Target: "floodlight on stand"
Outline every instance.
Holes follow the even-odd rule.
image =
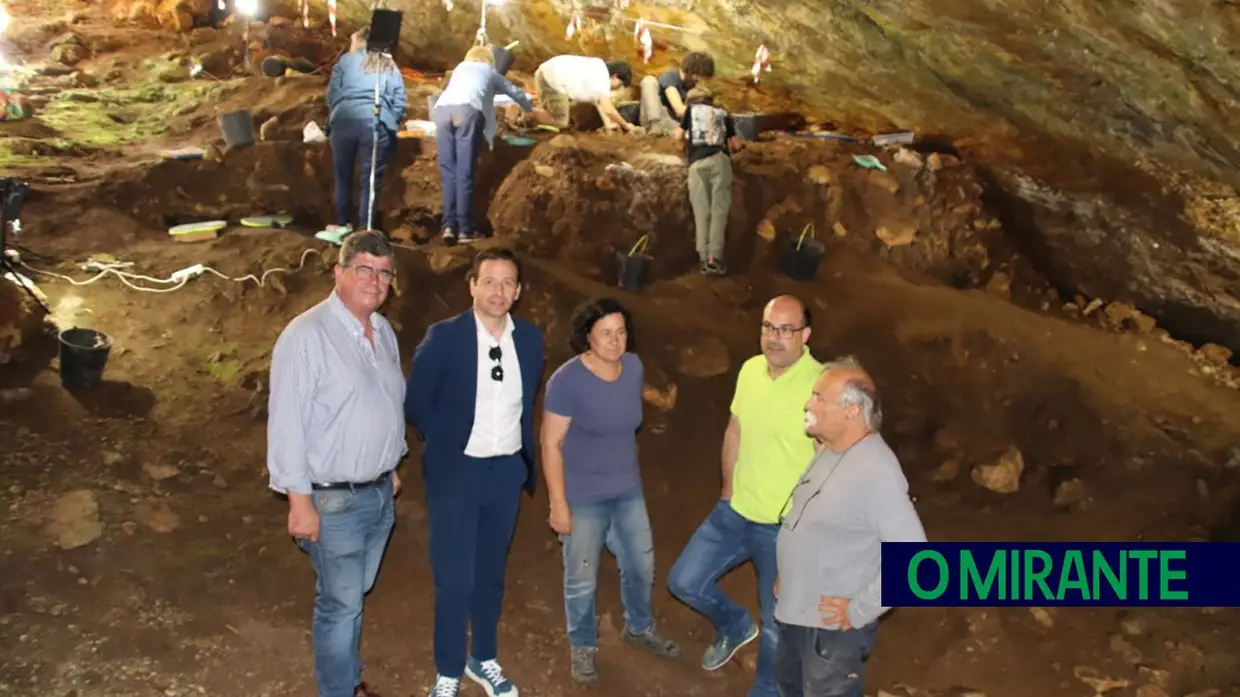
[[[367,41],[367,51],[394,54],[398,45],[403,17],[403,12],[399,10],[383,9],[374,9],[371,16],[370,29]]]
[[[10,21],[10,17],[1,2],[0,4],[0,37],[1,39]],[[9,67],[9,66],[2,53],[0,53],[0,71],[6,71]]]
[[[475,40],[477,45],[481,46],[487,44],[488,40],[486,32],[486,13],[488,6],[494,5],[497,6],[504,4],[504,0],[481,0],[480,15],[480,26],[476,34]]]
[[[259,13],[259,0],[235,0],[234,5],[236,11],[247,18],[251,18],[255,16]]]

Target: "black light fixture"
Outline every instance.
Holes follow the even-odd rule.
[[[369,35],[367,41],[367,51],[394,54],[398,44],[403,16],[403,12],[399,10],[383,9],[376,9],[372,11]]]

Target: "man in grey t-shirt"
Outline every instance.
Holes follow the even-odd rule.
[[[853,358],[826,363],[806,407],[806,430],[821,446],[792,494],[791,505],[786,508],[777,540],[778,585],[775,618],[782,628],[773,671],[781,697],[863,697],[864,663],[875,642],[878,618],[888,609],[881,605],[881,542],[926,540],[923,527],[907,493],[908,486],[897,458],[879,433],[882,413],[873,380]]]

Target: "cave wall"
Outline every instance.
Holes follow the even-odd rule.
[[[638,73],[666,70],[690,49],[713,53],[719,72],[712,85],[732,109],[777,110],[796,108],[819,122],[867,133],[906,128],[955,149],[983,167],[994,192],[990,198],[1016,244],[1052,283],[1076,293],[1130,302],[1156,315],[1171,331],[1191,338],[1213,338],[1240,349],[1240,157],[1240,5],[1230,0],[1136,1],[1128,3],[934,0],[673,0],[631,3],[597,0],[592,5],[564,0],[509,0],[488,9],[488,37],[499,44],[519,39],[517,70],[531,70],[544,58],[564,52],[629,59]],[[479,0],[454,0],[450,11],[442,0],[386,0],[383,5],[404,10],[402,62],[429,69],[447,69],[470,47],[479,23]],[[686,32],[652,26],[655,52],[644,65],[632,28],[621,16],[681,26]],[[370,1],[340,0],[341,27],[349,31],[369,15]],[[760,43],[771,49],[772,70],[754,87],[748,73]],[[586,26],[570,41],[564,35],[572,11],[583,10]]]

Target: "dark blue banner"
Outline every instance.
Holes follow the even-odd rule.
[[[882,605],[890,607],[1128,606],[1240,607],[1240,543],[943,543],[882,543]]]

